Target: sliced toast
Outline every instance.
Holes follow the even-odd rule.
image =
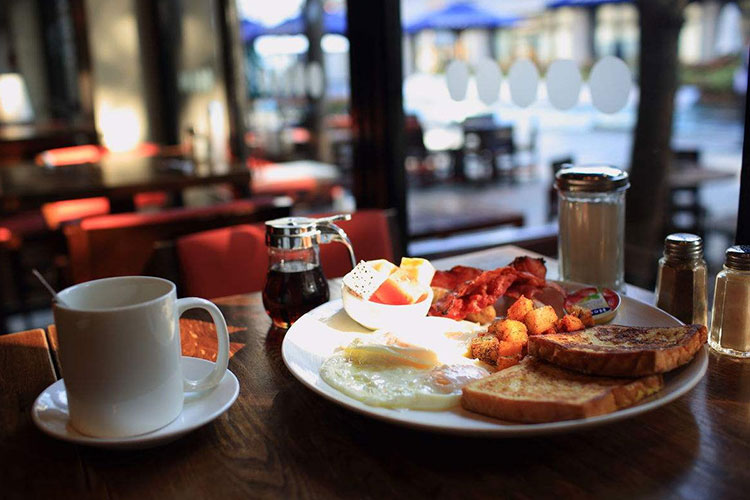
[[[707,340],[707,328],[702,325],[687,325],[676,327],[633,327],[614,325],[601,325],[576,332],[531,336],[528,343],[528,353],[558,366],[588,374],[607,376],[636,377],[668,372],[690,361]]]
[[[461,404],[467,410],[508,421],[530,423],[538,423],[585,418],[609,413],[630,406],[661,389],[664,383],[661,374],[637,379],[621,379],[589,376],[563,369],[529,356],[519,364],[498,372],[488,377],[470,383],[463,388]]]

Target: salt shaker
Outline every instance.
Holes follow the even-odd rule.
[[[687,233],[677,233],[668,235],[665,240],[664,255],[659,261],[658,268],[656,291],[656,306],[674,316],[686,324],[707,324],[707,266],[703,256],[703,241],[699,236]]]
[[[746,245],[732,246],[726,251],[723,269],[719,273],[716,278],[715,292],[710,334],[708,341],[712,348],[721,353],[739,357],[750,358],[750,246]]]
[[[621,292],[625,292],[624,268],[625,192],[630,186],[627,172],[608,166],[575,166],[567,165],[556,174],[555,187],[559,193],[559,228],[558,251],[560,275],[562,279],[613,289]]]

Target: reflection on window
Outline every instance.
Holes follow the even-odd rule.
[[[248,107],[246,143],[249,147],[254,174],[253,191],[259,194],[282,194],[290,196],[296,201],[296,209],[301,211],[334,205],[340,208],[352,206],[349,191],[352,164],[351,123],[349,115],[349,44],[346,35],[346,13],[344,0],[276,0],[270,3],[263,0],[238,0],[245,59]]]
[[[419,233],[418,221],[430,218],[461,219],[469,206],[477,218],[500,221],[502,213],[522,212],[526,226],[540,226],[555,221],[555,200],[550,188],[553,172],[565,162],[604,163],[629,169],[640,100],[649,98],[649,89],[639,89],[640,13],[636,2],[567,0],[531,1],[452,1],[402,0],[404,96],[411,233]],[[720,263],[722,252],[731,241],[737,208],[743,127],[742,113],[747,75],[747,22],[736,2],[691,2],[682,13],[684,20],[679,36],[677,88],[674,104],[669,194],[676,199],[669,202],[664,231],[685,230],[705,235],[709,258]],[[691,184],[687,190],[676,190],[676,185]]]

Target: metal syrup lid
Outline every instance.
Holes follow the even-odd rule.
[[[671,259],[686,260],[693,260],[702,258],[703,254],[703,242],[702,238],[696,235],[688,233],[676,233],[666,236],[664,244],[664,256]]]
[[[320,231],[317,226],[317,220],[312,218],[304,217],[285,217],[264,222],[266,226],[266,245],[276,248],[292,250],[297,249],[312,248],[320,241]]]
[[[725,266],[730,269],[746,271],[750,270],[750,245],[735,245],[726,250],[725,257]]]
[[[630,187],[628,173],[618,168],[605,165],[587,165],[575,166],[567,163],[555,176],[555,188],[560,191],[575,192],[611,192],[624,191]]]

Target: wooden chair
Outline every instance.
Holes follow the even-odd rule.
[[[698,185],[692,186],[670,186],[663,231],[665,235],[674,232],[689,232],[705,237],[707,212],[700,199]],[[699,167],[701,159],[700,150],[694,149],[672,150],[672,161],[670,168],[674,170],[683,170]]]
[[[181,282],[187,295],[209,298],[259,291],[263,289],[268,263],[264,224],[254,224],[214,230],[182,237],[177,240],[177,250],[180,264]],[[349,236],[358,260],[369,260],[384,258],[393,261],[400,259],[397,243],[392,235],[397,233],[391,229],[394,215],[390,210],[364,210],[353,213],[350,221],[336,222]],[[343,245],[334,243],[321,246],[320,255],[322,271],[327,278],[341,277],[351,269],[348,253]],[[315,216],[324,216],[329,214],[320,214]]]
[[[70,280],[75,283],[103,277],[146,274],[160,274],[154,269],[155,245],[159,242],[169,241],[188,234],[215,228],[260,221],[289,215],[289,206],[287,202],[279,203],[275,198],[259,198],[251,200],[240,200],[210,207],[174,209],[153,213],[130,213],[92,217],[64,228],[69,254],[69,270]]]

